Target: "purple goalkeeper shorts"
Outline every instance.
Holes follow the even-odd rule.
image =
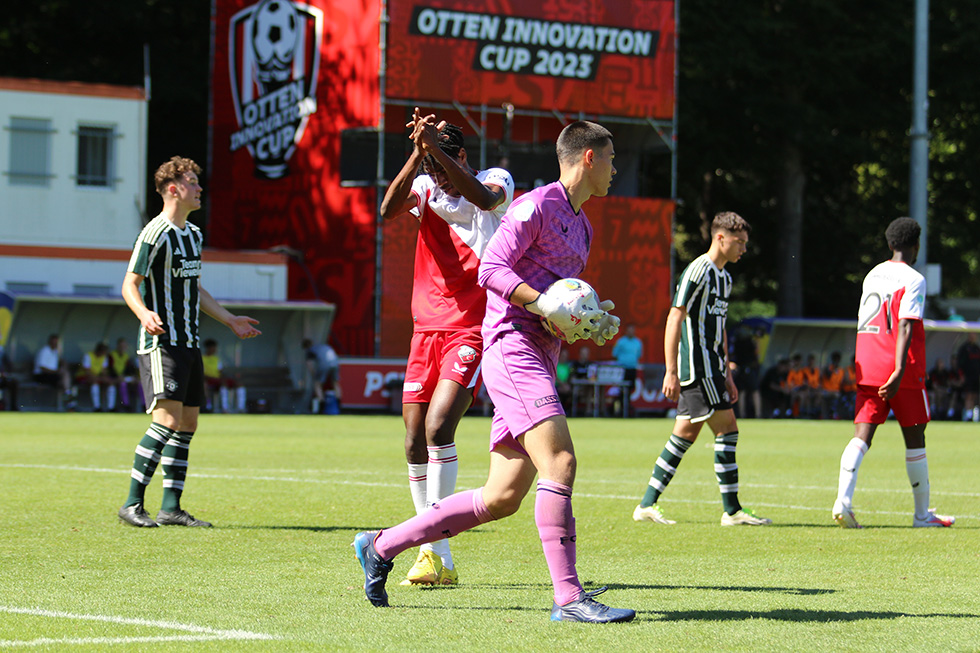
[[[490,451],[501,445],[523,454],[528,453],[516,439],[547,418],[566,415],[557,394],[555,374],[557,359],[557,347],[554,354],[543,350],[532,337],[517,330],[504,333],[485,348],[483,362],[483,376],[485,387],[494,406],[490,443]]]

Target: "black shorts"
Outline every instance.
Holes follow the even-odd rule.
[[[201,407],[205,401],[204,374],[200,349],[162,345],[146,354],[139,354],[140,377],[147,407],[146,413],[152,413],[158,400],[165,399],[177,401],[188,407]]]
[[[692,422],[700,422],[709,419],[715,412],[732,408],[724,377],[713,377],[709,379],[701,379],[681,388],[677,409],[677,418],[686,419]]]

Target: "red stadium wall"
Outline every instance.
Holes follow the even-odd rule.
[[[672,293],[670,270],[670,250],[673,201],[637,198],[607,197],[590,199],[583,207],[594,228],[594,240],[584,278],[592,285],[603,299],[612,299],[617,305],[615,313],[621,316],[624,324],[636,324],[638,336],[645,344],[644,363],[663,363],[663,341],[665,321]],[[418,230],[415,220],[402,218],[385,224],[382,314],[382,356],[407,357],[412,329],[410,302],[415,241]],[[593,360],[606,360],[612,355],[610,351],[593,351]]]
[[[370,0],[310,0],[305,3],[280,1],[218,0],[215,4],[212,91],[212,145],[206,193],[209,198],[208,240],[211,247],[262,250],[283,245],[300,252],[315,285],[314,289],[301,265],[290,263],[290,299],[320,298],[338,305],[332,334],[339,349],[349,355],[373,355],[376,196],[374,189],[340,188],[340,136],[342,129],[377,125],[379,109],[378,72],[378,2]],[[269,35],[278,37],[278,48]]]

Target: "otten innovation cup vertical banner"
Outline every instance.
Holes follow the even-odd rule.
[[[206,165],[207,243],[215,248],[261,250],[282,248],[290,255],[289,299],[320,299],[337,305],[332,337],[339,351],[349,355],[365,355],[373,350],[373,285],[375,265],[376,205],[374,188],[343,188],[340,170],[341,133],[347,129],[375,126],[379,116],[379,2],[372,0],[213,0],[210,157]]]
[[[503,1],[482,3],[462,0],[394,0],[389,3],[390,16],[387,97],[494,106],[509,103],[521,108],[615,116],[672,118],[674,102],[674,0],[557,0],[545,3]]]
[[[313,6],[281,0],[264,0],[240,10],[230,19],[228,44],[230,88],[239,129],[231,134],[230,151],[247,148],[255,162],[257,176],[272,179],[283,177],[288,172],[287,162],[303,135],[308,119],[317,109],[316,92],[320,62],[320,44],[323,32],[323,11]]]

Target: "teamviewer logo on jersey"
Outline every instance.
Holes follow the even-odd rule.
[[[234,14],[229,24],[229,70],[231,91],[239,129],[231,135],[230,150],[235,151],[245,146],[252,155],[258,178],[276,179],[288,175],[287,162],[300,142],[310,116],[317,111],[316,91],[320,60],[320,46],[323,30],[323,12],[315,7],[287,0],[262,0]]]

